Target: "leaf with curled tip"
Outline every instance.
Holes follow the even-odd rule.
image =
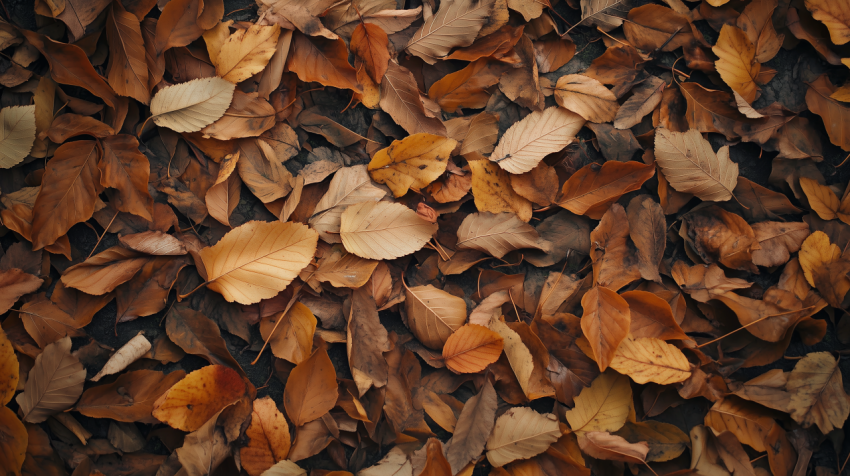
[[[363,202],[350,206],[341,214],[340,235],[346,250],[363,258],[372,259],[393,259],[410,254],[422,248],[431,238],[437,230],[438,226],[424,220],[412,210],[398,203],[380,202]]]
[[[500,259],[506,254],[514,250],[526,248],[532,248],[546,251],[550,242],[541,240],[536,230],[530,225],[519,219],[515,214],[506,212],[496,214],[488,212],[468,214],[458,229],[457,249],[474,249],[482,251]]]
[[[585,123],[584,119],[577,114],[558,107],[551,107],[541,111],[534,111],[520,121],[513,124],[504,134],[489,159],[498,164],[502,169],[513,174],[520,174],[530,171],[548,154],[560,151],[574,140],[575,136]]]
[[[154,123],[162,127],[166,127],[178,132],[197,132],[222,117],[230,105],[235,89],[235,84],[217,77],[211,78],[201,78],[167,87],[158,91],[151,101],[150,109]]]

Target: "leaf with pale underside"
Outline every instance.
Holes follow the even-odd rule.
[[[0,112],[0,168],[5,169],[11,168],[21,162],[29,153],[33,146],[36,134],[35,110],[34,106],[18,106],[3,108]]]
[[[387,185],[393,192],[396,197],[402,197],[409,189],[420,190],[438,178],[446,169],[446,165],[451,153],[458,143],[453,139],[426,133],[417,133],[400,140],[394,141],[390,146],[375,153],[368,167],[370,174],[375,181]]]
[[[515,460],[531,458],[543,452],[561,436],[557,418],[552,414],[541,414],[527,407],[516,407],[509,410],[498,418],[486,445],[488,460],[493,467],[500,467]]]
[[[400,204],[387,202],[363,202],[347,207],[340,217],[340,235],[346,250],[363,258],[372,259],[394,259],[417,251],[423,247],[437,230],[437,225],[424,220],[412,210]]]
[[[591,122],[602,123],[611,121],[615,119],[619,107],[616,96],[600,82],[593,78],[578,74],[570,74],[559,78],[554,89],[555,99],[561,107],[576,113]]]
[[[582,13],[581,20],[577,25],[596,25],[604,31],[609,31],[623,24],[623,18],[629,9],[628,2],[624,0],[581,0],[581,9]]]
[[[585,123],[584,119],[577,114],[558,107],[551,107],[541,111],[534,111],[520,121],[513,124],[504,134],[490,157],[491,161],[498,163],[501,168],[513,174],[520,174],[530,171],[548,154],[560,151],[574,140],[575,136]]]
[[[380,200],[387,194],[386,190],[375,186],[371,180],[365,165],[357,165],[352,167],[346,167],[337,171],[331,180],[328,190],[316,205],[312,216],[309,220],[310,226],[320,233],[321,238],[328,243],[341,243],[339,235],[340,218],[344,210],[350,205],[363,202]]]
[[[605,370],[613,360],[620,343],[628,336],[630,324],[630,315],[628,303],[615,292],[605,287],[595,286],[581,298],[581,304],[584,311],[581,320],[581,327],[590,344],[601,372]]]
[[[446,340],[442,354],[448,368],[455,373],[473,373],[480,372],[499,358],[503,349],[503,339],[499,334],[481,325],[475,324],[468,324],[459,328]]]
[[[690,365],[683,353],[676,347],[657,338],[652,337],[636,338],[627,337],[620,344],[610,363],[611,368],[632,378],[636,383],[643,384],[651,382],[663,385],[667,385],[684,381],[691,376]]]
[[[706,302],[733,290],[748,288],[753,284],[739,278],[727,278],[723,270],[715,263],[709,266],[703,265],[697,265],[690,267],[682,261],[678,261],[673,265],[672,276],[681,289],[699,302]]]
[[[307,226],[299,223],[264,222],[252,221],[229,232],[214,246],[202,249],[199,254],[206,268],[208,287],[224,296],[228,302],[238,302],[242,304],[251,304],[273,297],[283,290],[311,260],[315,251],[319,235]]]
[[[609,371],[600,375],[575,398],[575,408],[566,412],[566,418],[572,430],[577,433],[595,431],[617,431],[622,427],[628,416],[632,403],[632,394],[628,377]]]
[[[656,162],[660,167],[670,185],[679,192],[690,193],[705,201],[725,201],[730,199],[737,183],[738,165],[730,160],[728,147],[723,147],[716,155],[709,142],[696,130],[692,129],[685,133],[674,132],[659,128],[656,133]]]
[[[475,249],[489,254],[497,258],[501,258],[511,251],[526,248],[546,250],[548,242],[540,238],[535,228],[521,220],[514,214],[505,212],[497,214],[487,212],[468,214],[458,229],[458,237],[457,248],[462,249]]]
[[[45,347],[44,351],[36,357],[34,365],[30,372],[23,392],[16,397],[24,422],[37,423],[44,421],[51,415],[68,409],[74,404],[82,393],[86,371],[78,359],[70,354],[71,346],[71,337],[65,337],[58,341]]]
[[[616,129],[628,129],[640,123],[643,118],[654,110],[661,101],[662,94],[666,86],[666,82],[658,77],[652,76],[634,88],[632,96],[623,103],[617,111],[613,124]]]
[[[466,303],[464,299],[450,294],[431,285],[406,288],[405,309],[410,329],[420,342],[431,349],[440,350],[452,333],[462,326],[467,317]]]
[[[158,91],[151,101],[150,109],[154,123],[162,127],[166,127],[178,132],[197,132],[222,117],[230,105],[235,89],[235,84],[217,77],[196,79],[188,82],[166,87]]]
[[[818,352],[809,354],[797,362],[788,379],[786,389],[792,394],[789,406],[792,418],[804,427],[808,427],[814,424],[825,434],[836,428],[842,428],[850,412],[850,396],[845,392],[842,381],[842,375],[838,365],[838,361],[828,352]]]
[[[486,22],[491,13],[495,0],[457,0],[450,3],[441,4],[439,10],[429,18],[425,22],[414,34],[405,48],[410,53],[420,58],[429,64],[434,64],[439,59],[447,55],[452,48],[469,46],[475,39],[480,29]]]
[[[280,26],[276,25],[270,26],[252,25],[248,28],[236,30],[223,44],[214,62],[216,69],[216,74],[223,79],[233,83],[239,83],[262,71],[268,63],[275,51],[280,33]]]

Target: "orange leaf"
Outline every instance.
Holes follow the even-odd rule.
[[[387,66],[390,59],[390,55],[388,49],[388,38],[386,33],[379,26],[368,23],[359,23],[352,34],[350,42],[350,48],[352,52],[364,62],[366,69],[370,77],[379,85],[387,70]]]
[[[309,37],[297,31],[293,35],[290,53],[287,59],[286,69],[296,73],[303,82],[316,82],[341,89],[349,89],[360,92],[362,88],[356,79],[356,71],[348,62],[348,51],[342,38],[331,40],[321,37]]]
[[[251,422],[245,433],[249,440],[248,445],[240,449],[240,458],[242,466],[250,476],[258,476],[278,462],[287,458],[291,444],[288,424],[283,415],[269,396],[253,401],[253,410]]]
[[[290,374],[285,387],[283,400],[287,413],[294,424],[300,427],[322,416],[333,408],[338,396],[336,374],[333,364],[328,356],[326,348],[322,345],[307,359],[296,366]]]
[[[500,335],[484,326],[473,324],[466,324],[449,336],[443,348],[443,357],[448,368],[456,373],[475,373],[480,371],[497,360],[502,352],[503,346],[503,340]]]
[[[601,219],[604,213],[610,205],[626,193],[639,189],[641,185],[654,175],[656,168],[652,165],[647,165],[632,161],[623,163],[614,161],[607,161],[600,167],[596,164],[590,164],[582,168],[568,179],[563,185],[558,205],[574,213],[587,216],[593,219]]]
[[[584,311],[581,320],[581,327],[590,344],[601,372],[605,370],[613,358],[621,341],[628,336],[630,324],[630,313],[628,304],[624,299],[608,288],[596,286],[582,297],[581,304]]]
[[[239,400],[246,392],[245,382],[236,371],[222,365],[210,365],[190,373],[183,379],[173,386],[154,403],[152,414],[157,419],[166,423],[174,428],[189,432],[195,431],[221,410]]]

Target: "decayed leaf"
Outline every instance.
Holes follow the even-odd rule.
[[[341,238],[346,250],[360,257],[370,259],[394,259],[417,251],[425,245],[437,229],[437,225],[424,220],[412,210],[400,204],[385,202],[363,202],[348,207],[341,215],[340,230]]]
[[[646,461],[670,461],[683,453],[690,443],[690,437],[675,425],[652,420],[642,422],[627,422],[616,434],[630,442],[635,443],[643,441],[649,444],[649,451],[646,457]]]
[[[736,24],[747,36],[756,49],[756,58],[759,63],[764,63],[772,59],[777,53],[782,44],[785,35],[777,35],[772,19],[772,15],[778,4],[775,0],[758,0],[752,2],[744,8],[737,20]]]
[[[561,150],[574,140],[575,136],[586,121],[578,115],[564,109],[556,107],[551,107],[541,111],[535,111],[510,127],[504,134],[490,157],[491,161],[495,162],[503,169],[514,174],[518,174],[530,171],[548,154]]]
[[[175,428],[189,432],[197,430],[223,409],[240,399],[246,392],[246,383],[236,371],[222,365],[210,365],[190,373],[158,398],[154,404],[152,415],[157,419]]]
[[[114,374],[123,370],[132,363],[139,359],[150,350],[151,344],[141,333],[130,340],[115,353],[110,358],[104,366],[91,380],[95,382],[99,381],[104,376]]]
[[[228,233],[214,246],[202,249],[199,254],[206,268],[208,287],[224,296],[227,301],[251,304],[273,297],[283,290],[311,260],[318,240],[318,234],[307,226],[295,223],[267,223],[254,221],[241,226]]]
[[[844,390],[841,373],[837,362],[829,352],[818,352],[809,354],[797,363],[789,376],[786,388],[792,394],[789,406],[792,418],[803,426],[808,427],[815,423],[825,435],[835,428],[842,428],[850,412],[850,398]]]
[[[441,350],[446,341],[452,333],[462,326],[467,317],[466,303],[464,299],[450,294],[431,285],[406,288],[405,309],[410,329],[420,342],[433,350]]]
[[[279,313],[262,319],[260,323],[260,333],[264,340],[268,341],[274,355],[279,358],[284,359],[297,365],[304,361],[310,356],[317,324],[317,319],[306,305],[296,301],[286,313]]]
[[[399,141],[394,141],[388,148],[380,150],[373,156],[368,168],[373,179],[379,183],[386,184],[393,192],[396,197],[402,197],[409,189],[420,190],[438,178],[446,169],[446,163],[457,144],[455,140],[440,136],[424,133],[419,133],[407,137]]]
[[[215,60],[216,74],[223,79],[233,83],[239,83],[262,71],[268,63],[275,51],[280,33],[279,25],[268,26],[252,25],[248,28],[238,30],[228,37],[221,47]]]
[[[532,209],[531,202],[514,191],[511,184],[511,175],[496,164],[475,153],[480,157],[473,160],[469,160],[468,164],[471,171],[471,188],[476,208],[481,212],[489,212],[493,213],[510,212],[515,213],[520,220],[527,222],[532,218]]]
[[[419,28],[404,48],[409,52],[430,64],[434,64],[439,59],[447,55],[452,48],[468,46],[474,41],[479,31],[487,20],[495,0],[460,0],[444,5]]]
[[[799,251],[803,242],[809,235],[809,225],[803,222],[778,222],[764,221],[766,222],[755,223],[752,227],[760,247],[761,248],[753,252],[753,263],[760,266],[778,266],[786,263],[791,257],[791,253]]]
[[[152,99],[150,107],[154,123],[162,127],[166,127],[178,132],[197,132],[222,117],[230,105],[236,85],[218,77],[197,79],[184,83],[178,84],[161,89]]]
[[[678,261],[673,265],[672,276],[681,289],[697,301],[706,302],[719,296],[736,289],[744,289],[749,287],[753,284],[742,279],[726,277],[724,272],[717,264],[705,265],[696,265],[690,268],[682,261]]]
[[[110,418],[118,421],[127,422],[139,421],[149,423],[157,422],[151,415],[155,401],[170,388],[186,376],[185,372],[180,370],[165,374],[161,372],[150,370],[137,370],[121,374],[114,382],[88,389],[82,395],[75,408],[82,414],[94,418]]]
[[[606,431],[610,432],[619,430],[627,419],[632,403],[632,394],[628,377],[609,371],[599,375],[596,379],[575,398],[575,408],[566,412],[566,418],[572,430],[577,433],[596,431]]]
[[[635,339],[628,337],[620,343],[610,363],[611,368],[632,378],[636,383],[643,384],[649,382],[665,385],[684,381],[691,376],[690,365],[683,353],[676,347],[657,338],[649,337]]]
[[[541,240],[537,232],[533,227],[519,219],[515,214],[505,212],[497,214],[485,212],[471,214],[466,217],[458,229],[458,235],[457,248],[462,249],[475,249],[489,254],[500,259],[511,251],[525,248],[546,249],[548,242]]]
[[[578,114],[586,120],[597,123],[613,121],[617,114],[619,107],[616,96],[600,82],[593,78],[578,74],[572,74],[559,77],[554,90],[555,98],[560,106]]]
[[[348,316],[346,341],[347,345],[347,354],[353,378],[359,391],[358,397],[362,397],[371,386],[382,387],[387,384],[388,376],[388,364],[382,353],[390,351],[392,346],[388,338],[387,331],[380,321],[374,298],[369,295],[365,287],[360,287],[352,293],[350,314]]]
[[[549,414],[541,414],[527,407],[516,407],[509,410],[498,418],[486,445],[488,462],[495,467],[500,467],[506,464],[519,459],[528,459],[545,451],[561,434],[556,416]]]
[[[23,392],[16,397],[24,422],[37,423],[45,421],[50,415],[66,410],[74,404],[82,393],[86,372],[79,360],[70,354],[71,344],[71,337],[64,337],[58,341],[46,346],[43,352],[36,357],[34,365],[30,372]]]
[[[8,169],[20,163],[31,151],[36,135],[36,119],[35,115],[36,107],[32,106],[23,106],[7,107],[0,110],[0,156],[0,169]]]
[[[806,0],[805,5],[814,18],[824,23],[829,30],[831,41],[837,45],[842,45],[850,41],[850,20],[846,6],[843,2],[831,2],[823,0]]]
[[[600,167],[595,164],[590,164],[583,167],[569,178],[564,184],[557,204],[562,207],[578,215],[585,215],[593,219],[601,219],[610,205],[626,193],[639,189],[643,183],[654,175],[656,169],[651,165],[647,165],[632,161],[623,163],[614,161],[607,161]]]
[[[578,435],[578,441],[582,451],[592,457],[605,460],[622,461],[632,463],[645,463],[649,448],[647,442],[629,443],[622,437],[605,432],[585,432]]]
[[[297,426],[301,426],[320,417],[332,409],[338,397],[336,375],[334,368],[325,348],[320,346],[311,356],[293,369],[287,381],[283,399],[284,405],[291,420]]]
[[[291,446],[289,427],[282,413],[278,410],[276,405],[270,397],[266,397],[254,400],[251,421],[245,433],[249,440],[248,445],[240,449],[240,461],[245,471],[252,476],[258,476],[279,462],[286,460]]]
[[[596,286],[582,297],[581,302],[584,312],[581,319],[582,330],[589,341],[600,370],[604,371],[612,361],[620,344],[628,336],[630,324],[630,316],[628,304],[624,299],[608,288]]]
[[[656,159],[670,185],[679,192],[690,193],[705,201],[725,201],[730,199],[736,186],[738,175],[738,165],[731,161],[728,147],[723,147],[716,155],[708,141],[704,139],[697,130],[692,129],[685,133],[673,132],[660,128],[656,134]]]
[[[734,269],[748,270],[754,273],[759,272],[752,262],[752,252],[759,248],[753,231],[743,218],[713,205],[685,215],[682,221],[686,224],[688,236],[693,242],[693,247],[702,260],[707,263],[719,262],[728,267]]]
[[[723,25],[718,40],[712,50],[719,59],[715,62],[717,71],[726,83],[748,103],[754,102],[759,89],[756,83],[761,69],[760,64],[756,59],[756,49],[741,29],[731,25]]]
[[[474,373],[479,372],[498,359],[503,349],[503,339],[499,334],[481,325],[470,323],[459,328],[449,336],[444,345],[442,354],[448,368],[455,373]]]
[[[19,298],[27,294],[34,292],[40,288],[43,280],[30,274],[26,273],[19,269],[15,268],[7,270],[0,270],[0,312],[4,313],[10,309],[17,302]]]
[[[666,221],[662,207],[648,196],[642,195],[631,200],[627,208],[629,228],[629,235],[637,248],[641,275],[645,279],[660,282],[661,280],[658,270],[666,245]]]

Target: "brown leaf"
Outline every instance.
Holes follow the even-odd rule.
[[[748,445],[757,451],[766,451],[766,445],[765,440],[772,427],[776,424],[770,412],[759,405],[739,399],[733,396],[724,398],[716,402],[705,416],[705,425],[711,428],[717,434],[727,431],[731,431],[741,443]]]
[[[0,270],[0,310],[4,313],[10,309],[17,302],[19,298],[27,294],[34,292],[40,288],[43,280],[30,274],[24,272],[19,269],[14,268],[6,270]]]
[[[660,205],[645,194],[632,199],[627,207],[629,227],[629,234],[638,251],[638,266],[644,279],[660,282],[661,278],[658,272],[658,268],[663,257],[666,244],[666,219]]]
[[[392,117],[394,121],[409,133],[413,134],[423,132],[438,135],[446,135],[446,128],[439,118],[426,114],[424,106],[419,99],[420,93],[415,79],[412,73],[407,69],[393,61],[389,61],[385,75],[381,84],[380,107]]]
[[[192,433],[186,435],[183,445],[174,452],[184,472],[189,476],[204,476],[211,475],[230,455],[231,451],[224,433],[218,426],[219,420],[222,416],[223,409],[211,416],[209,420]]]
[[[620,296],[629,304],[630,318],[630,333],[634,338],[650,337],[665,340],[687,339],[687,336],[676,321],[670,306],[665,300],[650,292],[636,290],[625,292]]]
[[[361,87],[356,78],[356,71],[348,62],[348,50],[343,40],[339,38],[333,40],[320,37],[310,37],[298,32],[294,32],[290,52],[287,61],[286,69],[296,73],[301,80],[305,82],[316,81],[326,86],[330,86],[342,89],[351,89],[355,91],[360,91]]]
[[[205,135],[219,140],[228,140],[236,138],[256,137],[274,126],[275,122],[275,110],[265,99],[252,95],[236,90],[229,107],[221,118],[203,128],[201,132]]]
[[[555,87],[555,97],[559,105],[582,116],[586,120],[597,123],[613,121],[619,108],[615,95],[597,80],[587,76],[576,74],[571,74],[560,77]]]
[[[387,71],[387,67],[390,56],[388,49],[388,40],[387,35],[381,27],[368,23],[359,23],[352,34],[350,42],[350,48],[352,52],[364,62],[367,71],[372,79],[379,84]]]
[[[697,131],[692,129],[685,133],[672,132],[662,129],[656,135],[656,160],[670,185],[677,191],[692,194],[705,201],[726,201],[732,197],[732,190],[736,187],[738,172],[738,165],[730,160],[729,147],[723,147],[715,154],[709,142]]]
[[[557,418],[551,414],[541,414],[527,407],[513,407],[498,418],[493,431],[487,441],[487,460],[495,467],[500,467],[514,460],[530,458],[545,451],[560,435]]]
[[[386,330],[380,321],[374,300],[365,288],[361,287],[352,293],[350,313],[347,317],[347,355],[353,378],[357,385],[360,398],[373,386],[382,387],[386,385],[388,377],[388,365],[382,354],[392,348],[388,338]]]
[[[807,8],[815,19],[821,21],[829,28],[830,38],[835,45],[842,45],[850,41],[850,20],[847,16],[847,11],[840,6],[821,0],[807,0],[805,3]]]
[[[601,371],[605,370],[613,358],[620,343],[629,334],[630,318],[628,303],[613,291],[603,287],[595,286],[582,297],[582,307],[584,311],[581,320],[581,328],[589,342]]]
[[[7,404],[10,402],[15,393],[19,383],[20,370],[20,365],[12,344],[3,329],[0,329],[0,372],[7,376],[0,386],[0,403]]]
[[[748,219],[754,220],[777,219],[779,215],[800,213],[799,209],[792,204],[784,194],[778,193],[770,190],[743,177],[739,176],[736,187],[733,191],[735,198],[748,208],[742,208],[742,215]]]
[[[806,96],[806,102],[810,111],[824,118],[829,118],[824,123],[831,143],[845,150],[850,150],[850,144],[847,140],[850,126],[850,108],[846,107],[840,102],[830,97],[836,89],[825,74],[820,76],[814,81],[810,83]]]
[[[112,291],[118,286],[130,280],[151,258],[123,247],[115,246],[95,255],[83,262],[67,269],[61,278],[65,286],[77,289],[88,294],[97,295],[102,295]]]
[[[740,28],[730,25],[724,25],[716,44],[711,50],[719,57],[715,64],[718,72],[723,80],[748,103],[754,102],[759,89],[756,83],[760,72],[760,64],[756,59],[756,48]]]
[[[408,52],[420,58],[428,64],[434,64],[439,59],[447,55],[452,48],[469,46],[475,39],[482,26],[486,23],[495,1],[491,0],[474,1],[468,0],[461,0],[453,3],[444,5],[419,28],[407,44],[405,48]]]
[[[238,401],[247,391],[245,382],[239,374],[228,367],[217,365],[210,365],[190,373],[158,398],[154,404],[152,415],[159,420],[166,423],[174,428],[190,432],[199,429],[215,415],[228,406]]]
[[[705,265],[696,265],[690,268],[682,261],[678,261],[673,265],[672,276],[683,291],[691,295],[693,299],[702,302],[706,302],[719,296],[736,289],[744,289],[753,285],[742,279],[736,278],[726,278],[725,273],[717,264]]]
[[[170,339],[187,353],[201,356],[212,364],[226,366],[231,368],[240,374],[244,375],[242,368],[231,355],[217,325],[210,319],[199,312],[182,305],[176,305],[171,308],[166,317],[166,331]]]
[[[497,360],[503,348],[503,340],[501,336],[483,326],[470,323],[459,328],[447,339],[443,348],[443,356],[449,369],[456,373],[474,373],[479,372]]]
[[[115,134],[115,131],[111,127],[100,121],[90,117],[71,113],[60,115],[53,120],[50,127],[47,131],[47,135],[50,140],[59,144],[63,143],[73,137],[84,135],[88,135],[100,138],[104,138]]]
[[[687,225],[688,236],[693,240],[694,248],[702,260],[709,264],[718,262],[730,268],[750,271],[754,273],[759,273],[756,267],[752,262],[752,252],[758,249],[758,243],[753,230],[740,216],[726,211],[714,205],[685,215],[682,222]]]
[[[43,422],[51,415],[68,409],[76,402],[82,392],[86,372],[79,360],[70,354],[71,344],[71,337],[64,337],[56,342],[46,346],[43,353],[36,357],[34,365],[30,372],[23,392],[16,397],[24,421],[35,423]]]
[[[464,299],[450,294],[431,285],[406,288],[405,310],[409,326],[414,335],[426,346],[435,350],[441,350],[446,341],[452,333],[462,326],[467,317],[466,303]]]
[[[17,417],[13,411],[7,407],[3,406],[0,410],[0,433],[3,443],[0,447],[0,462],[9,474],[19,474],[27,454],[28,444],[28,438],[27,429],[24,425]]]
[[[633,89],[633,93],[631,97],[619,107],[613,124],[616,129],[627,129],[639,124],[643,117],[655,110],[661,101],[666,82],[652,75],[649,79],[641,83]],[[627,25],[632,25],[630,21]],[[632,13],[638,10],[634,9]]]
[[[656,169],[651,165],[646,165],[635,162],[606,162],[600,167],[596,164],[590,164],[582,168],[574,174],[564,183],[558,203],[562,207],[574,213],[587,216],[593,219],[601,219],[603,215],[610,205],[626,193],[639,189],[643,183],[654,175]]]
[[[297,365],[307,359],[311,354],[317,322],[316,318],[307,306],[299,302],[295,302],[291,308],[285,313],[281,312],[262,319],[260,323],[260,333],[264,340],[268,341],[275,356]]]
[[[392,190],[395,197],[402,197],[409,189],[418,190],[427,186],[445,172],[447,161],[458,142],[453,139],[425,133],[416,133],[401,140],[393,141],[390,146],[375,153],[368,166],[371,176],[376,182],[385,184]]]
[[[615,203],[606,211],[597,227],[590,234],[590,240],[593,244],[590,252],[590,256],[593,262],[593,279],[598,285],[606,287],[616,291],[635,280],[639,279],[641,275],[638,256],[633,244],[628,241],[630,231],[628,218],[625,211],[621,205]]]
[[[645,463],[647,455],[649,451],[649,445],[645,442],[633,443],[629,443],[622,437],[605,432],[584,432],[578,435],[579,445],[584,453],[592,457],[605,460],[622,461],[630,463]]]
[[[185,46],[200,37],[204,30],[197,23],[202,11],[203,7],[198,0],[179,0],[174,2],[170,2],[163,8],[156,25],[156,32],[154,45],[157,56],[161,56],[165,50],[175,47]]]
[[[513,214],[504,212],[497,214],[485,212],[470,214],[462,221],[457,233],[458,239],[457,244],[458,249],[475,249],[489,254],[497,258],[501,258],[506,254],[514,250],[526,248],[547,249],[548,243],[540,239],[536,230]]]
[[[490,381],[485,381],[480,391],[475,395],[466,401],[460,414],[452,437],[445,445],[446,458],[451,466],[452,475],[456,473],[479,455],[484,449],[486,441],[494,426],[497,406],[497,395]]]
[[[538,67],[532,42],[527,35],[523,35],[514,48],[514,53],[521,61],[520,65],[502,74],[499,80],[499,87],[501,91],[507,98],[523,107],[541,111],[545,106],[539,84],[538,75]]]
[[[21,307],[20,313],[24,328],[37,344],[42,348],[67,336],[79,337],[86,335],[80,329],[90,322],[92,316],[71,315],[52,302],[44,299],[39,299],[28,302]],[[88,317],[88,321],[82,320]]]
[[[336,287],[342,287],[359,288],[367,282],[380,262],[373,260],[364,259],[349,253],[348,254],[342,246],[336,245],[319,260],[314,276],[319,282],[327,282]]]
[[[827,352],[820,352],[809,354],[797,362],[788,378],[787,389],[792,395],[789,406],[792,418],[803,426],[808,427],[815,423],[822,432],[828,432],[843,425],[850,413],[850,398],[844,390],[842,380],[842,376],[836,360]]]
[[[425,446],[426,452],[426,462],[425,466],[419,476],[442,476],[452,473],[452,468],[444,455],[444,451],[443,446],[439,440],[435,438],[429,438]]]
[[[783,42],[785,35],[777,35],[772,20],[772,15],[777,7],[777,0],[759,0],[750,3],[744,9],[736,21],[737,26],[745,33],[749,40],[755,47],[757,62],[764,63],[774,58]]]
[[[491,87],[499,82],[500,76],[511,68],[504,63],[487,58],[482,58],[471,63],[462,69],[447,75],[432,84],[428,92],[429,97],[435,101],[445,112],[454,112],[462,108],[469,108],[478,109],[486,106],[492,94]]]
[[[493,213],[510,212],[515,213],[520,220],[527,222],[531,219],[532,213],[531,202],[514,191],[510,183],[511,179],[510,174],[491,161],[487,160],[479,153],[472,153],[468,158],[468,164],[470,168],[472,177],[471,188],[476,208],[481,212],[489,212]]]
[[[680,84],[680,90],[687,103],[687,111],[685,116],[691,129],[695,129],[702,133],[711,132],[721,133],[727,136],[735,136],[733,129],[737,122],[745,122],[750,121],[733,106],[734,100],[731,94],[727,92],[707,89],[694,82],[689,82]]]
[[[106,26],[106,36],[110,51],[110,56],[108,76],[109,83],[118,95],[131,97],[144,104],[149,104],[151,96],[149,87],[149,74],[145,54],[144,41],[142,35],[140,20],[137,16],[125,10],[121,2],[113,2],[108,12]]]
[[[555,168],[549,166],[544,162],[540,162],[530,171],[520,175],[511,175],[511,183],[513,188],[518,194],[539,205],[544,206],[550,206],[556,198],[559,187],[558,177]]]
[[[673,51],[681,47],[687,47],[697,42],[686,14],[679,13],[665,6],[654,4],[650,4],[631,9],[628,14],[628,21],[623,23],[623,31],[630,44],[636,48],[646,51]]]
[[[152,423],[156,421],[151,415],[155,401],[164,393],[186,375],[184,371],[180,370],[165,374],[159,371],[147,370],[136,370],[120,375],[114,382],[90,388],[83,393],[75,408],[82,414],[94,418],[109,418],[119,421]]]
[[[503,25],[494,32],[483,36],[479,33],[478,38],[469,46],[456,49],[444,59],[449,60],[453,60],[474,61],[486,57],[492,57],[500,59],[508,54],[522,35],[523,31],[523,26],[515,27],[508,25]]]
[[[760,247],[761,248],[753,252],[753,264],[769,267],[783,265],[791,258],[790,254],[799,251],[803,242],[809,235],[809,225],[802,222],[777,222],[765,221],[753,225],[753,230]]]
[[[150,165],[146,156],[139,152],[139,144],[135,137],[123,134],[105,138],[102,142],[103,152],[99,164],[100,172],[100,185],[105,188],[116,188],[118,192],[111,201],[118,210],[134,214],[149,221],[153,221],[153,200],[148,190],[147,186],[150,174]]]

